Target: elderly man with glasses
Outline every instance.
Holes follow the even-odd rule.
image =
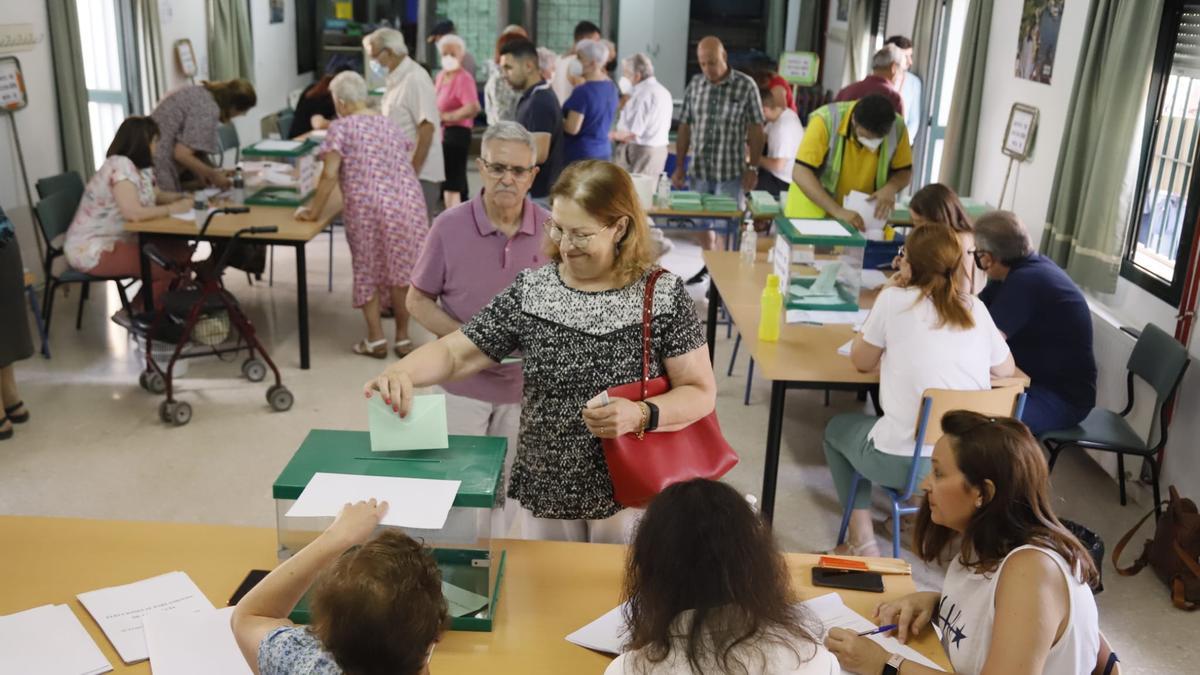
[[[551,214],[531,201],[527,194],[538,171],[536,164],[537,147],[532,134],[516,122],[502,121],[488,127],[482,141],[481,157],[476,160],[484,186],[481,194],[440,214],[434,222],[414,271],[406,305],[415,320],[439,338],[454,332],[514,281],[520,271],[545,264],[543,224]],[[506,478],[515,454],[523,385],[521,363],[501,363],[464,379],[441,385],[446,395],[450,433],[507,437],[509,444]]]

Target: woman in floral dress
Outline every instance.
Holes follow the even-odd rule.
[[[319,185],[311,202],[296,213],[300,220],[318,219],[335,184],[340,184],[344,202],[343,220],[352,257],[353,277],[353,306],[362,309],[367,326],[367,336],[353,347],[354,353],[379,358],[387,357],[388,348],[381,321],[381,308],[392,307],[396,323],[395,348],[400,357],[412,351],[405,300],[411,273],[429,228],[422,189],[409,161],[414,144],[394,121],[367,107],[367,85],[359,74],[345,71],[334,78],[330,86],[339,118],[332,123],[319,150],[324,166]]]

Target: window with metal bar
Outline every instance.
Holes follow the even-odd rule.
[[[1173,304],[1177,304],[1185,275],[1181,265],[1177,269],[1177,261],[1186,261],[1200,204],[1195,167],[1198,148],[1197,114],[1200,109],[1200,2],[1169,0],[1164,10],[1150,92],[1137,190],[1122,275]]]
[[[95,167],[99,168],[105,158],[106,151],[120,124],[129,113],[129,89],[126,76],[124,46],[128,30],[124,16],[115,0],[76,0],[76,8],[80,32],[80,42],[88,100],[88,112]]]

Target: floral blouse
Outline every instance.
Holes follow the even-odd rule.
[[[330,654],[326,652],[318,639],[305,627],[301,626],[279,627],[272,631],[261,641],[258,651],[258,669],[261,675],[342,675],[342,670]]]
[[[64,243],[65,257],[73,269],[86,272],[97,265],[102,254],[111,251],[118,242],[135,243],[135,235],[124,230],[124,220],[117,205],[113,189],[120,181],[129,181],[136,189],[142,206],[151,206],[155,204],[155,181],[152,168],[139,170],[128,157],[115,155],[107,158],[88,183],[76,212],[67,232]]]

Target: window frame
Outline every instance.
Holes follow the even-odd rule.
[[[1193,170],[1184,197],[1183,214],[1172,279],[1169,283],[1138,266],[1133,260],[1137,245],[1142,210],[1152,167],[1151,158],[1160,128],[1161,109],[1165,96],[1178,37],[1178,31],[1184,6],[1183,0],[1167,0],[1164,6],[1157,41],[1146,108],[1137,179],[1120,267],[1120,276],[1174,307],[1179,307],[1186,278],[1197,220],[1200,215],[1200,141],[1192,151]],[[1200,124],[1200,115],[1195,123]]]

